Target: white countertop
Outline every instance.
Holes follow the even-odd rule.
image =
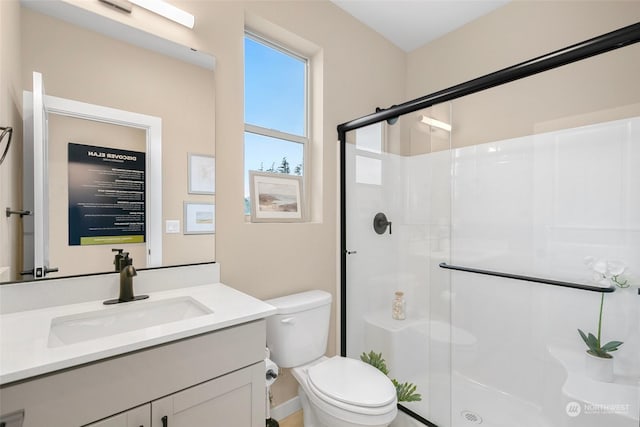
[[[220,283],[153,292],[149,292],[149,299],[121,304],[117,306],[133,304],[140,305],[178,297],[191,297],[214,313],[131,331],[67,345],[50,346],[49,341],[50,329],[53,319],[64,316],[112,309],[116,306],[105,306],[101,300],[43,308],[0,315],[0,384],[5,384],[98,360],[232,326],[267,317],[275,313],[276,309],[272,306]]]

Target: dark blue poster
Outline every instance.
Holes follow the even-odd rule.
[[[69,217],[69,245],[87,245],[137,243],[145,243],[145,153],[132,151],[69,143],[68,149]]]

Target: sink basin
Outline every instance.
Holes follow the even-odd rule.
[[[50,347],[57,347],[109,336],[131,331],[188,319],[213,313],[214,312],[191,297],[178,297],[157,301],[142,301],[127,303],[99,310],[54,318],[51,322],[48,345]]]

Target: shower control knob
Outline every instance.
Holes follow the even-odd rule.
[[[376,233],[381,235],[385,233],[388,226],[389,230],[389,234],[392,234],[392,222],[388,220],[385,214],[380,212],[375,215],[373,222],[373,227]]]

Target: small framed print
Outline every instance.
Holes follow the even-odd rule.
[[[184,234],[215,234],[215,205],[212,203],[204,203],[184,202]]]
[[[251,217],[251,222],[301,222],[304,218],[303,214],[302,195],[302,177],[291,175],[275,173],[269,173],[254,171],[250,171]]]
[[[188,194],[200,194],[215,195],[215,157],[211,156],[188,153]]]

